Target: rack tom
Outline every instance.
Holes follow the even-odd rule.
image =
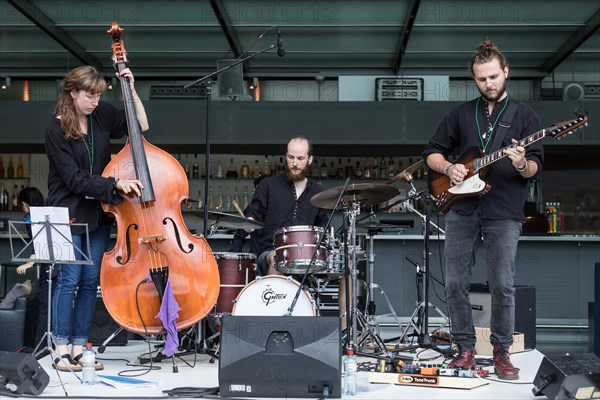
[[[289,226],[278,229],[274,234],[275,260],[275,266],[278,271],[285,274],[304,274],[310,265],[310,273],[319,273],[325,270],[326,266],[327,251],[325,245],[326,241],[321,239],[324,235],[324,228],[316,226]],[[317,250],[317,245],[321,240],[321,244]],[[314,256],[314,263],[310,263]]]

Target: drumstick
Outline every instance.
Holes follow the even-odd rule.
[[[246,218],[246,217],[243,212],[239,206],[239,205],[236,200],[233,200],[232,203],[237,212],[239,213],[241,217]]]

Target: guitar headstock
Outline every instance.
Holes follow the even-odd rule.
[[[588,122],[588,112],[579,112],[577,118],[570,120],[555,123],[549,128],[544,132],[548,136],[550,136],[556,139],[560,139],[563,135],[567,134],[571,134],[581,127],[587,126]]]
[[[126,53],[121,37],[123,30],[116,22],[112,22],[112,26],[107,32],[113,39],[112,43],[113,57],[113,64],[118,71],[119,69],[119,65],[123,65],[123,68],[127,62]]]

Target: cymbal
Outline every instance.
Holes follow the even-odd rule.
[[[232,214],[213,211],[208,211],[208,223],[211,225],[216,225],[220,227],[238,229],[259,229],[263,227],[262,223],[251,219]],[[197,218],[203,218],[205,212],[201,210],[200,211],[186,212],[186,214],[190,214]]]
[[[422,159],[417,162],[411,165],[401,172],[399,173],[386,183],[389,185],[399,180],[403,180],[407,182],[409,182],[413,180],[412,174],[417,170],[422,167],[423,163]]]
[[[390,186],[382,184],[363,183],[359,184],[349,184],[343,196],[344,201],[358,202],[363,206],[375,205],[386,201],[394,197],[399,194],[399,189]],[[313,196],[310,201],[314,206],[326,209],[333,209],[343,187],[343,186],[328,189]]]

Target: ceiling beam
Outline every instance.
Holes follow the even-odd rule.
[[[66,50],[78,59],[84,64],[96,67],[98,70],[102,70],[102,64],[98,59],[86,52],[82,46],[63,30],[54,23],[47,15],[43,13],[29,0],[7,0],[13,7],[58,43]]]
[[[408,10],[403,24],[404,28],[401,35],[400,40],[399,46],[396,52],[393,63],[393,72],[397,75],[402,64],[403,59],[408,43],[416,18],[418,12],[420,7],[421,0],[411,0],[408,6],[407,10]]]
[[[217,19],[225,37],[235,58],[239,58],[242,53],[241,49],[241,45],[237,36],[233,30],[232,25],[227,14],[223,12],[217,0],[210,0],[210,4]],[[247,72],[246,64],[242,64],[243,66],[244,72]]]
[[[597,31],[600,29],[600,8],[586,23],[564,42],[555,54],[547,59],[543,64],[541,68],[542,72],[547,73],[551,73],[556,68],[580,46]]]

